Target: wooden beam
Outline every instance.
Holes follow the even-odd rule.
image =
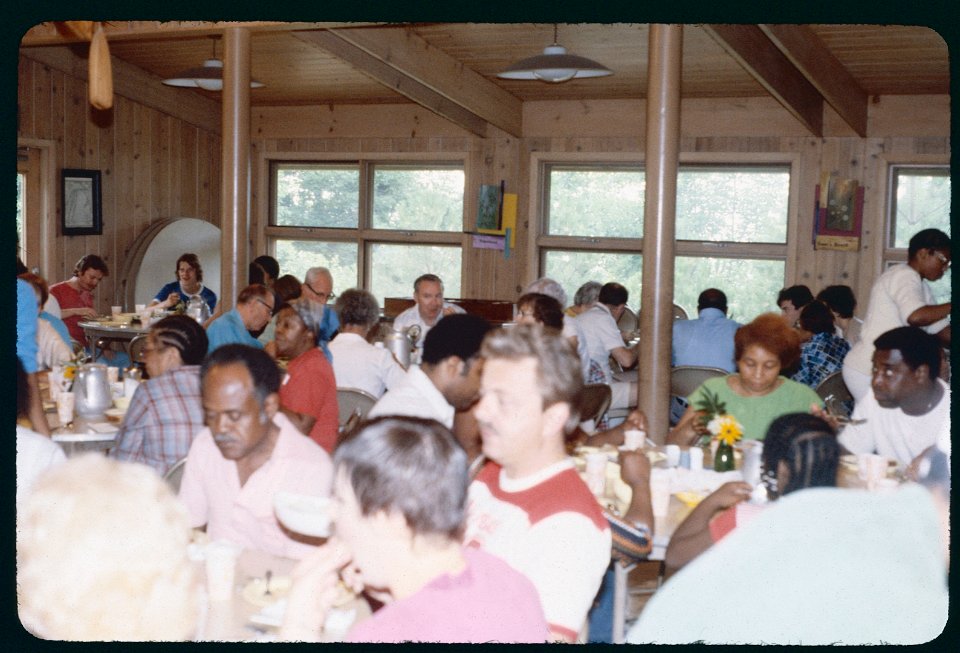
[[[488,123],[483,118],[457,104],[418,81],[328,31],[310,31],[308,32],[294,32],[295,36],[303,41],[322,48],[355,67],[365,74],[424,107],[462,127],[468,131],[481,137],[487,137]]]
[[[522,102],[516,97],[478,73],[466,67],[459,61],[429,43],[409,28],[371,29],[352,28],[330,30],[331,34],[360,49],[394,70],[443,96],[505,132],[518,137],[522,135]]]
[[[193,92],[163,86],[160,79],[115,57],[111,57],[114,93],[163,112],[205,130],[219,134],[221,121],[220,104]],[[45,47],[41,48],[20,48],[20,55],[76,78],[88,81],[88,64],[86,59],[74,54],[68,47]]]
[[[806,25],[759,25],[760,29],[806,78],[847,123],[862,137],[866,137],[867,133],[868,95],[836,57],[826,47],[816,34]]]
[[[384,23],[328,22],[270,22],[266,21],[244,22],[174,21],[165,22],[153,21],[109,21],[103,23],[105,32],[109,41],[133,40],[146,38],[161,39],[222,35],[225,29],[232,27],[244,27],[256,32],[271,31],[288,31],[310,29],[380,25]],[[63,23],[45,22],[28,29],[21,40],[21,47],[60,45],[88,41],[80,32]],[[66,21],[74,23],[79,21]]]
[[[762,85],[815,136],[823,136],[823,98],[804,76],[794,67],[790,61],[765,35],[757,25],[741,25],[714,24],[703,25],[703,29],[717,41],[719,45]]]

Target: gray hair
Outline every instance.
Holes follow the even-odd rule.
[[[567,300],[566,292],[558,282],[550,278],[543,277],[528,285],[523,294],[536,293],[546,295],[555,299],[560,303],[561,307],[566,306]]]
[[[325,306],[307,297],[302,296],[287,303],[286,306],[292,309],[299,317],[303,322],[306,328],[314,333],[316,338],[316,343],[319,343],[321,332],[321,325]]]
[[[378,301],[373,294],[363,289],[352,288],[345,291],[336,299],[335,306],[341,325],[354,325],[370,328],[379,322],[380,312]]]
[[[306,283],[310,284],[321,275],[325,275],[329,277],[332,283],[333,278],[332,274],[328,268],[321,266],[312,267],[307,270],[304,278]]]
[[[599,282],[593,281],[588,281],[578,288],[574,296],[574,304],[578,306],[583,306],[595,303],[598,301],[600,290],[602,286]]]

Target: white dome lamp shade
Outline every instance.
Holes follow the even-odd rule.
[[[204,61],[202,66],[190,68],[180,72],[174,77],[163,80],[163,84],[176,87],[199,88],[209,91],[223,91],[223,61],[215,57],[215,49],[216,41],[214,41],[214,57]],[[251,79],[250,88],[261,88],[265,84]]]
[[[563,82],[576,78],[585,78],[606,76],[612,74],[611,70],[599,63],[587,58],[567,53],[567,49],[557,43],[557,26],[554,25],[554,43],[546,47],[542,54],[524,59],[510,66],[496,76],[503,79],[536,80],[553,83]]]

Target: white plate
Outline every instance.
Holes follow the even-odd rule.
[[[329,509],[331,500],[327,497],[320,497],[304,495],[287,492],[279,492],[274,495],[274,509],[277,517],[282,524],[292,531],[305,535],[316,537],[328,537],[330,533],[330,522]]]
[[[292,582],[290,576],[275,576],[271,578],[269,586],[270,594],[265,593],[267,586],[264,578],[256,578],[250,581],[244,588],[242,594],[243,598],[250,603],[259,607],[264,607],[275,603],[284,598],[292,586]]]

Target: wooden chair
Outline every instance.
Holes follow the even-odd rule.
[[[815,391],[823,400],[830,413],[844,417],[849,417],[852,412],[854,400],[842,377],[842,371],[837,371],[823,379],[815,389]]]
[[[364,418],[369,410],[376,403],[377,398],[366,392],[357,388],[339,387],[337,390],[337,396],[339,416],[339,424],[342,429],[354,414],[358,415],[360,419]]]
[[[718,376],[724,376],[729,373],[721,368],[702,366],[678,366],[671,369],[671,396],[687,397],[703,383],[707,379]]]
[[[610,385],[597,383],[598,384],[586,384],[584,387],[580,405],[580,416],[581,422],[593,420],[594,423],[599,423],[607,411],[610,405],[612,397]]]
[[[179,489],[183,475],[186,461],[186,456],[175,463],[163,476],[164,481],[168,483],[176,495],[179,491]]]

